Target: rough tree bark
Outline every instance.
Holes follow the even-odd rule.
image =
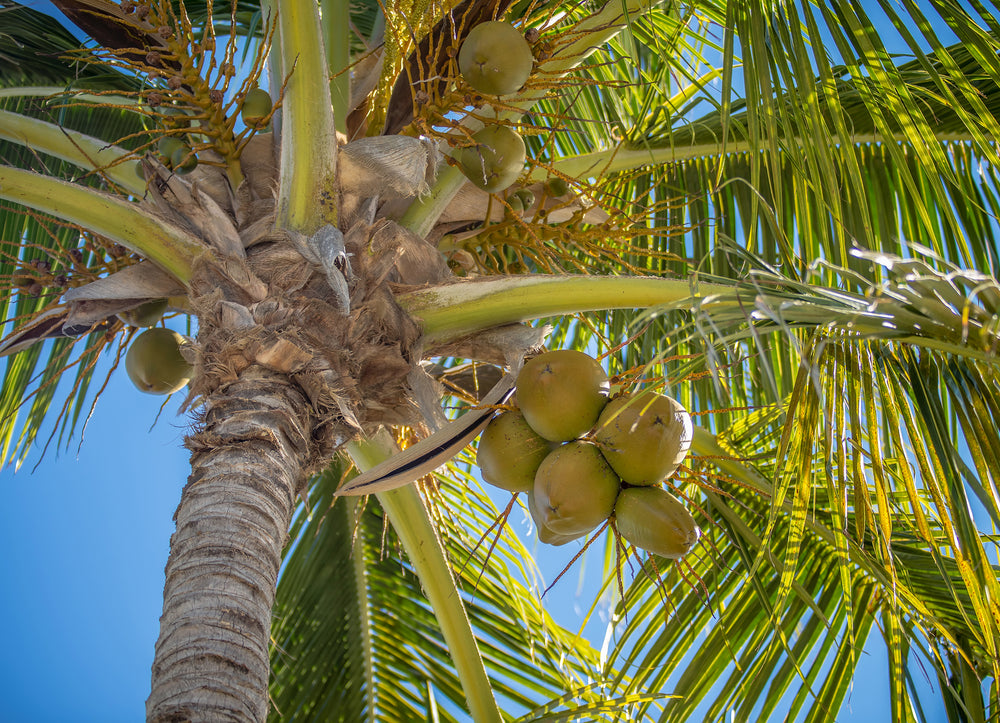
[[[267,718],[268,700],[258,692],[266,691],[270,669],[268,651],[271,615],[282,552],[299,488],[304,482],[303,463],[309,448],[309,405],[301,392],[280,374],[258,367],[249,367],[239,379],[211,398],[203,414],[204,427],[187,439],[193,469],[176,514],[177,529],[171,540],[171,552],[166,571],[163,614],[152,675],[152,691],[147,703],[147,720],[158,723],[250,721],[263,722]]]
[[[297,498],[310,475],[325,466],[340,447],[363,431],[374,433],[380,425],[421,423],[422,416],[410,383],[420,372],[417,325],[396,305],[390,285],[424,284],[450,275],[440,255],[424,241],[391,222],[360,219],[343,238],[341,254],[325,265],[307,249],[323,240],[341,243],[339,233],[326,226],[309,240],[279,231],[268,232],[249,245],[244,260],[233,256],[197,264],[189,296],[199,323],[199,336],[191,351],[196,366],[188,401],[203,409],[201,428],[187,439],[193,469],[176,515],[177,530],[172,539],[147,719],[151,723],[217,723],[234,721],[264,723],[268,712],[270,618],[283,547]],[[336,261],[351,258],[354,271]]]

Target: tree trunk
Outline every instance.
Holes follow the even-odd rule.
[[[186,442],[192,453],[192,473],[180,500],[167,568],[160,636],[156,646],[147,716],[149,723],[198,723],[265,722],[268,711],[270,621],[282,552],[298,492],[340,446],[354,437],[363,425],[373,431],[381,424],[410,424],[422,419],[408,380],[418,358],[419,328],[395,303],[391,284],[418,285],[451,277],[438,251],[392,222],[382,221],[371,225],[356,223],[345,240],[328,226],[314,237],[334,247],[339,240],[343,262],[351,258],[351,287],[334,259],[327,266],[304,259],[290,234],[279,230],[251,245],[244,259],[232,257],[204,261],[194,269],[189,296],[199,326],[192,394],[203,403],[203,424]]]
[[[308,453],[310,436],[310,407],[300,391],[282,375],[253,366],[206,402],[203,427],[187,439],[193,468],[175,516],[177,528],[171,540],[160,635],[156,645],[151,694],[147,702],[147,720],[154,723],[266,721],[268,710],[269,648],[271,614],[282,553]]]

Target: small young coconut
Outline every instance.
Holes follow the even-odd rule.
[[[160,155],[168,159],[175,149],[186,145],[183,140],[176,135],[162,135],[157,143],[157,148]]]
[[[529,425],[541,436],[552,441],[568,441],[579,437],[591,429],[606,405],[610,386],[607,374],[596,360],[581,352],[573,350],[555,350],[537,356],[527,362],[518,376],[516,390],[518,404]]]
[[[560,546],[584,536],[587,532],[582,532],[571,534],[558,534],[553,532],[544,524],[542,516],[537,504],[533,491],[529,490],[527,494],[529,511],[535,524],[538,538],[543,543],[555,546]]]
[[[601,414],[594,434],[594,438],[608,462],[625,483],[638,486],[658,484],[673,474],[686,456],[693,438],[693,429],[690,416],[681,404],[672,398],[652,393],[640,393],[616,398],[610,401]]]
[[[564,196],[569,192],[569,185],[563,178],[556,176],[550,176],[545,182],[545,188],[550,195],[556,198]]]
[[[165,165],[170,165],[173,154],[179,150],[189,148],[185,142],[178,137],[173,135],[165,135],[159,139],[157,146],[158,151]]]
[[[260,130],[265,127],[264,120],[271,112],[273,107],[271,97],[267,91],[256,86],[246,94],[241,107],[241,118],[248,127]]]
[[[166,328],[158,327],[144,331],[134,339],[127,353],[125,363],[127,374],[139,390],[151,394],[168,394],[178,391],[188,382],[193,373],[192,367],[182,356],[179,350],[183,338],[178,333]]]
[[[165,165],[179,174],[188,173],[196,167],[198,162],[196,156],[188,144],[176,136],[163,136],[158,143],[158,149]]]
[[[533,491],[541,522],[549,531],[558,535],[584,534],[590,531],[611,515],[620,489],[620,480],[594,445],[575,441],[561,446],[551,452],[541,464],[536,474]]]
[[[521,188],[514,192],[513,196],[519,199],[523,209],[527,210],[531,208],[535,201],[535,196],[529,189]]]
[[[170,166],[174,172],[180,175],[184,175],[194,170],[198,164],[197,156],[189,146],[181,143],[181,147],[175,149],[170,156]]]
[[[518,133],[506,125],[490,125],[472,135],[476,145],[461,149],[457,155],[462,172],[473,184],[490,193],[500,192],[513,184],[522,171],[526,156],[524,141]]]
[[[537,469],[551,450],[551,444],[533,431],[518,410],[507,410],[492,419],[482,433],[477,452],[477,463],[486,482],[511,492],[523,492],[532,489]]]
[[[156,299],[143,303],[138,306],[118,314],[119,319],[128,325],[141,328],[153,326],[158,323],[163,316],[168,306],[168,299],[163,298],[161,299]]]
[[[472,28],[463,43],[458,54],[459,69],[465,79],[473,89],[485,95],[505,95],[518,91],[530,76],[534,61],[530,46],[522,34],[510,24],[502,21],[487,21],[479,24]]]
[[[677,559],[688,553],[698,541],[700,531],[694,519],[680,500],[662,488],[656,487],[632,487],[621,490],[615,505],[615,525],[620,535],[635,546],[666,558]]]
[[[506,202],[509,208],[510,213],[514,215],[520,215],[524,210],[524,206],[519,196],[512,194],[506,198]]]

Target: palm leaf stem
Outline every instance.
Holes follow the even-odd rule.
[[[400,224],[422,237],[426,237],[460,188],[468,180],[456,166],[446,166],[438,175],[434,184],[429,192],[412,203],[400,220]]]
[[[350,105],[350,75],[347,68],[351,64],[350,53],[351,18],[350,14],[351,4],[349,0],[321,0],[321,19],[324,45],[326,53],[326,60],[330,76],[330,94],[333,107],[333,114],[337,131],[346,132],[346,121]]]
[[[210,252],[200,240],[185,231],[146,212],[137,205],[97,191],[24,170],[0,166],[0,198],[21,204],[58,217],[99,234],[145,257],[186,285],[191,277],[194,260]]]
[[[398,296],[397,302],[417,320],[428,340],[435,342],[445,341],[475,331],[495,326],[538,318],[593,310],[641,308],[658,305],[676,304],[689,300],[722,297],[736,302],[738,293],[734,288],[715,284],[699,283],[695,286],[692,281],[636,277],[605,277],[576,275],[558,276],[524,275],[484,279],[423,289]]]
[[[360,650],[364,663],[365,690],[371,691],[376,688],[372,633],[372,623],[367,598],[360,592],[367,589],[368,571],[365,553],[365,541],[363,535],[355,534],[352,545],[352,568],[355,578],[355,588],[358,592],[359,631],[363,642]],[[363,506],[357,502],[348,504],[348,516],[352,530],[358,530],[363,512]],[[375,722],[375,710],[373,705],[367,708],[367,718],[370,723]]]
[[[0,139],[28,147],[34,150],[51,155],[90,171],[98,171],[119,186],[140,197],[146,192],[146,183],[137,176],[137,160],[118,161],[130,154],[127,150],[76,131],[69,130],[48,122],[16,113],[0,110]]]
[[[618,35],[626,26],[625,20],[629,15],[648,10],[651,4],[648,0],[625,0],[621,2],[608,2],[601,10],[578,23],[574,29],[575,40],[564,48],[558,56],[545,63],[545,72],[554,80],[576,68],[605,43]],[[426,235],[466,180],[465,176],[455,167],[448,167],[438,177],[430,193],[413,202],[400,220],[400,224],[421,236]],[[527,112],[546,96],[546,92],[529,92],[520,96],[512,105],[519,110],[502,113],[500,118],[515,119]],[[474,121],[469,124],[469,130],[476,130],[480,122]]]
[[[463,687],[473,720],[486,722],[502,720],[470,622],[457,588],[441,541],[420,494],[412,484],[377,495],[410,560],[433,609]],[[357,466],[364,471],[389,458],[396,451],[395,446],[383,438],[368,443],[354,442],[347,447]]]
[[[68,91],[66,87],[60,86],[19,86],[15,87],[0,88],[0,98],[17,98],[40,97],[55,99],[61,95],[61,99],[106,105],[120,105],[135,106],[139,104],[137,98],[118,94],[102,94]]]
[[[620,145],[616,148],[588,153],[551,162],[551,167],[561,174],[575,178],[600,177],[612,173],[631,170],[646,166],[659,166],[701,158],[761,151],[759,141],[727,139],[724,143],[700,143],[687,146],[676,144],[664,147],[647,147],[637,148],[635,142]],[[843,139],[836,135],[830,136],[831,145],[851,144],[856,145],[875,143],[912,143],[912,136],[905,133],[886,134],[880,133],[856,133]],[[940,143],[951,142],[972,143],[975,139],[971,133],[959,132],[935,133],[935,137]],[[544,180],[551,172],[547,169],[537,165],[528,173],[528,182]],[[804,148],[808,139],[799,136],[784,139],[785,146]]]
[[[277,9],[282,67],[288,77],[282,109],[280,178],[277,202],[277,226],[311,234],[325,223],[336,224],[336,210],[332,199],[336,198],[336,134],[318,5],[305,0],[277,0]]]
[[[280,32],[273,32],[271,41],[267,65],[267,77],[268,85],[272,98],[276,97],[276,91],[284,85],[286,74],[283,62],[284,54],[283,45]],[[277,0],[261,0],[260,7],[263,22],[268,23],[273,22],[277,12]],[[272,120],[274,137],[279,139],[283,132],[283,125],[282,121],[283,113],[280,107],[275,113]]]
[[[527,275],[485,278],[439,287],[431,287],[400,295],[396,301],[417,320],[429,341],[441,342],[493,326],[585,311],[650,308],[637,322],[685,305],[711,320],[714,325],[746,325],[750,311],[761,317],[747,329],[733,331],[729,339],[733,341],[758,335],[762,320],[781,329],[826,327],[874,338],[891,338],[905,344],[987,362],[995,362],[996,322],[978,316],[975,323],[943,304],[914,310],[908,304],[912,297],[883,296],[875,306],[866,295],[781,279],[800,293],[791,298],[786,290],[770,290],[757,283],[728,285],[701,280],[573,275]]]

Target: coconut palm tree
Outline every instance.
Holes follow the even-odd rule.
[[[990,3],[774,3],[338,2],[205,3],[57,0],[84,43],[53,18],[5,0],[0,38],[0,184],[7,361],[0,412],[4,462],[19,462],[51,414],[70,430],[90,398],[94,361],[105,351],[122,360],[152,304],[192,323],[172,365],[199,422],[186,441],[193,469],[176,513],[147,720],[482,720],[834,718],[846,698],[861,651],[877,629],[887,649],[894,719],[923,718],[914,676],[934,675],[951,720],[983,720],[998,715],[1000,589],[988,526],[1000,521],[998,418],[997,139],[1000,135],[1000,16]],[[582,349],[600,357],[616,389],[665,389],[695,415],[692,454],[668,484],[698,519],[702,541],[680,562],[643,554],[607,526],[589,536],[586,555],[600,557],[616,607],[601,651],[558,625],[538,593],[531,553],[475,479],[467,446],[508,394],[522,360],[542,347]],[[534,59],[528,80],[501,96],[460,73],[460,50],[473,27],[496,18],[514,24]],[[489,176],[500,128],[524,138],[528,158]],[[56,398],[56,380],[73,377],[69,396]]]

